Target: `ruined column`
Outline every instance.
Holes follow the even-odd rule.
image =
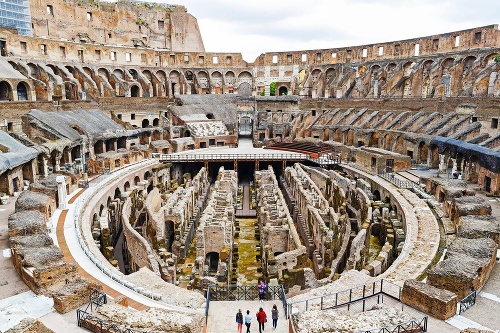
[[[56,153],[54,160],[54,172],[59,172],[60,170],[60,161],[62,154],[58,152],[59,153]]]
[[[448,165],[445,157],[447,156],[440,154],[439,155],[439,171],[447,173],[447,165]]]
[[[57,184],[58,202],[58,208],[61,209],[66,209],[66,196],[67,196],[65,180],[66,176],[57,176],[56,179]]]

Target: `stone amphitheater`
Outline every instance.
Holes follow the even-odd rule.
[[[261,53],[252,64],[243,60],[241,53],[206,53],[197,22],[184,6],[127,1],[61,0],[22,1],[5,0],[25,15],[29,32],[19,26],[0,26],[0,235],[0,332],[221,332],[236,329],[236,310],[250,311],[253,333],[258,328],[254,314],[261,306],[267,312],[269,329],[273,304],[279,309],[278,332],[500,332],[500,271],[497,250],[500,239],[500,29],[493,25],[394,42],[318,50]],[[258,281],[267,283],[263,302],[258,303]]]

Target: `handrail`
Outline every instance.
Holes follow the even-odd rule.
[[[401,287],[388,280],[380,279],[368,284],[359,285],[346,290],[320,296],[308,298],[303,300],[287,302],[287,313],[289,317],[293,312],[293,306],[299,304],[305,304],[305,310],[307,311],[312,304],[319,304],[319,309],[323,310],[324,309],[334,307],[338,307],[350,303],[355,302],[374,295],[381,293],[388,295],[400,301],[401,291]],[[397,290],[391,291],[391,287]]]
[[[307,160],[321,165],[330,164],[339,164],[342,162],[340,157],[333,157],[326,154],[314,157],[308,154],[298,153],[289,154],[291,153],[261,154],[215,153],[207,154],[164,154],[156,153],[151,156],[158,159],[161,162],[182,162],[205,161],[250,161],[261,160],[280,161],[284,160],[297,161],[302,161]]]

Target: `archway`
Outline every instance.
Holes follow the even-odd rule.
[[[219,253],[215,252],[209,252],[208,254],[207,252],[205,259],[205,263],[208,267],[209,272],[213,273],[217,272],[219,259]]]
[[[104,151],[104,145],[102,140],[98,140],[94,145],[94,154],[102,154]]]
[[[142,128],[146,128],[149,127],[149,120],[147,119],[143,119],[142,122]]]
[[[0,100],[7,101],[12,101],[12,89],[9,83],[5,81],[1,81],[0,84]]]
[[[278,91],[278,95],[281,96],[288,95],[288,91],[287,87],[281,86]]]
[[[427,163],[428,153],[429,152],[427,144],[423,141],[422,140],[419,144],[419,148],[418,161],[420,163]]]
[[[175,227],[174,222],[169,220],[165,222],[165,234],[166,248],[168,252],[172,252],[172,246],[175,239]]]
[[[25,100],[29,100],[28,91],[28,89],[25,82],[19,82],[17,86],[17,99],[20,101]]]
[[[138,86],[134,85],[133,85],[130,90],[130,96],[133,97],[140,97],[140,90]]]

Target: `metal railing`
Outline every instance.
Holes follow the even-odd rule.
[[[207,293],[207,303],[208,301],[208,295],[210,295],[210,301],[227,301],[250,300],[257,300],[259,296],[258,286],[248,286],[226,285],[222,286],[216,285],[209,285]],[[282,301],[284,293],[284,289],[282,285],[276,286],[267,286],[265,296],[265,300],[274,300],[278,299]]]
[[[193,154],[187,153],[185,154],[154,154],[152,158],[158,158],[162,162],[185,162],[208,161],[245,161],[266,160],[270,161],[293,160],[300,161],[309,159],[309,155],[300,153],[288,154],[254,154],[223,153],[198,154],[200,153]]]
[[[395,308],[399,308],[411,318],[406,322],[391,326],[360,331],[356,331],[356,333],[401,333],[406,332],[410,333],[427,332],[427,327],[428,317],[422,313],[410,307],[406,306],[400,301],[401,291],[401,287],[387,280],[381,279],[370,284],[362,285],[346,290],[340,292],[299,301],[288,303],[285,313],[287,320],[292,313],[294,306],[297,311],[337,309],[354,313],[364,312],[373,309],[374,306],[382,304]]]
[[[264,161],[305,161],[305,160],[313,162],[320,165],[328,165],[341,164],[341,158],[336,156],[332,157],[325,154],[318,157],[311,157],[310,155],[301,153],[255,154],[240,154],[236,153],[232,154],[216,154],[218,153],[210,154],[182,154],[178,155],[172,154],[163,154],[155,153],[151,156],[158,159],[161,162],[188,162],[211,161],[257,161],[255,160]]]
[[[477,292],[475,291],[473,291],[459,302],[459,314],[461,314],[467,310],[475,304],[476,300]]]
[[[341,307],[356,302],[361,301],[375,295],[381,294],[389,296],[400,301],[401,287],[387,280],[382,279],[373,282],[373,283],[353,287],[353,288],[335,293],[325,295],[287,303],[287,319],[293,312],[294,307],[299,308],[305,311],[312,310],[321,310]]]
[[[403,180],[397,177],[392,173],[388,172],[379,172],[378,175],[382,178],[387,180],[393,184],[400,188],[413,188],[417,187],[418,189],[418,184],[412,181],[408,180]]]

